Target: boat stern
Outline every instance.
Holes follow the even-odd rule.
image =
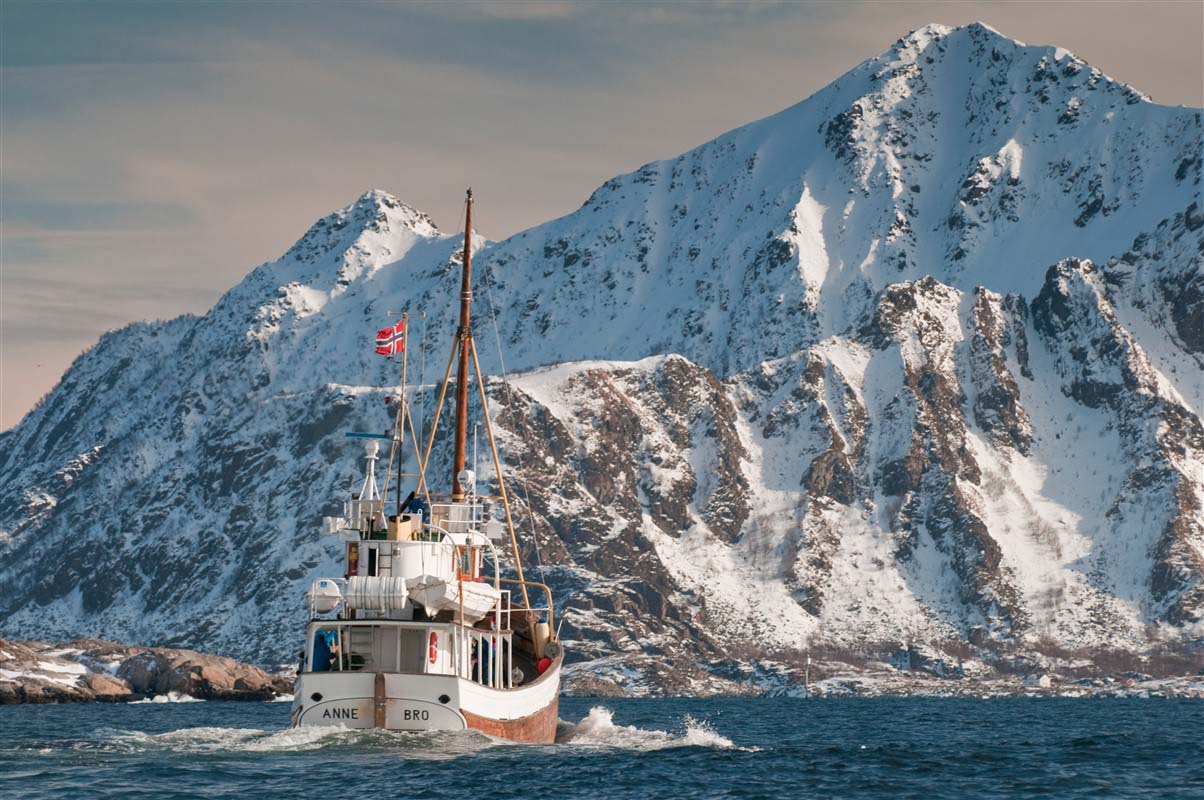
[[[339,726],[349,728],[382,728],[401,731],[459,731],[468,727],[464,715],[460,712],[458,680],[450,675],[419,675],[373,672],[330,672],[326,673],[305,673],[298,678],[292,713],[292,726]]]

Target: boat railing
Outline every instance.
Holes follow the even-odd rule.
[[[501,596],[499,600],[496,617],[495,616],[497,627],[501,630],[511,630],[512,597],[510,590],[504,589],[500,591]]]
[[[488,687],[507,689],[512,688],[512,671],[505,668],[509,664],[513,664],[512,636],[500,631],[483,630],[472,628],[462,628],[456,632],[467,636],[469,679]],[[458,637],[453,634],[453,641]]]
[[[511,585],[518,587],[533,587],[542,591],[546,600],[546,606],[532,606],[528,607],[518,606],[512,606],[511,611],[534,613],[546,612],[547,616],[546,621],[550,630],[555,630],[554,623],[554,605],[552,591],[546,583],[536,581],[494,576],[499,583]]]
[[[453,540],[448,530],[434,523],[425,523],[423,538],[418,540],[431,544],[443,545],[450,548],[454,563],[460,562],[466,546],[487,547],[496,572],[499,562],[496,547],[491,540],[479,531],[475,530],[469,530],[464,533],[468,544],[460,545]],[[440,539],[425,538],[425,534],[431,532],[440,535]],[[501,587],[495,579],[493,586],[501,592]]]
[[[480,524],[483,518],[483,506],[476,502],[474,497],[474,501],[466,503],[448,502],[435,502],[431,504],[430,513],[431,522],[455,534],[462,534],[470,532]]]

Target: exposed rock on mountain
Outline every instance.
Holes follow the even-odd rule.
[[[525,560],[559,589],[575,680],[629,690],[695,691],[725,674],[758,674],[748,660],[809,646],[876,647],[891,641],[966,642],[993,648],[1189,645],[1204,638],[1204,216],[1201,211],[1202,111],[1158,106],[1059,48],[1024,46],[981,25],[919,29],[795,107],[603,184],[576,212],[498,243],[476,240],[478,334],[522,525],[533,534]],[[388,310],[426,310],[426,325],[415,325],[410,364],[425,422],[455,323],[459,240],[389,194],[373,192],[319,222],[279,260],[257,268],[206,314],[107,333],[0,445],[0,631],[25,637],[97,635],[203,647],[262,661],[290,660],[299,646],[305,585],[337,571],[335,545],[318,534],[360,467],[343,431],[386,429],[395,368],[370,352],[369,338]],[[436,452],[431,478],[447,474],[448,453]],[[495,315],[507,373],[493,347]]]

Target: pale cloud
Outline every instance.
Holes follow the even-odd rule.
[[[1023,41],[1064,45],[1108,73],[1166,102],[1202,105],[1204,8],[1198,4],[691,3],[336,4],[287,3],[121,4],[23,3],[7,0],[0,8],[0,426],[11,426],[100,332],[128,321],[204,311],[252,267],[281,253],[316,219],[373,187],[387,189],[455,231],[464,185],[477,190],[480,231],[495,239],[574,210],[602,181],[655,159],[668,157],[806,97],[910,30],[932,21],[955,25],[979,19]]]
[[[558,2],[554,0],[531,0],[520,2],[490,2],[486,0],[479,0],[475,2],[426,2],[413,5],[412,9],[431,14],[436,14],[460,19],[474,16],[499,19],[528,20],[557,19],[580,16],[586,13],[593,4],[581,2]]]

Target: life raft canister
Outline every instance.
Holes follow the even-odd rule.
[[[432,631],[429,636],[429,663],[433,665],[436,663],[438,652],[438,641],[436,632]]]

